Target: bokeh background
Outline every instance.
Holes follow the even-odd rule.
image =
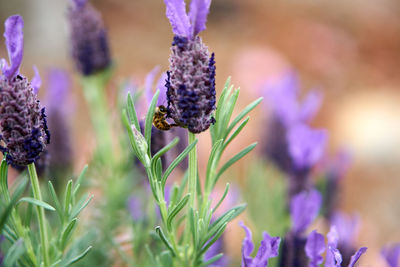
[[[325,100],[313,126],[329,130],[329,144],[326,156],[332,156],[344,147],[352,153],[352,164],[344,180],[340,195],[340,205],[344,211],[358,213],[362,221],[358,244],[368,246],[369,250],[360,266],[384,266],[378,252],[383,244],[400,240],[400,42],[400,0],[335,0],[283,0],[279,1],[255,0],[213,0],[206,31],[201,34],[209,48],[216,53],[217,67],[217,88],[221,89],[227,77],[232,75],[232,82],[242,89],[238,107],[243,107],[250,101],[261,95],[260,86],[265,80],[275,81],[290,70],[297,70],[303,93],[314,87],[323,92]],[[0,0],[0,21],[4,21],[9,15],[20,13],[25,19],[25,54],[22,69],[27,76],[33,77],[32,65],[36,64],[41,72],[45,88],[45,71],[52,67],[60,67],[71,73],[74,84],[71,93],[74,103],[70,119],[74,140],[75,167],[78,171],[89,158],[95,145],[86,106],[79,86],[78,79],[68,55],[68,32],[65,0]],[[120,82],[128,77],[142,83],[147,72],[157,65],[166,71],[168,64],[169,49],[172,38],[170,26],[165,16],[165,7],[162,0],[92,0],[93,4],[101,11],[108,29],[115,66],[115,75],[108,89],[111,107],[114,102]],[[250,141],[262,139],[265,128],[265,112],[261,105],[254,113],[245,134],[235,142],[231,150],[236,152]],[[255,153],[239,163],[238,182],[245,180],[246,169],[257,155]],[[5,46],[0,44],[0,57],[6,57]],[[207,158],[203,157],[200,163],[204,168]],[[207,146],[202,152],[205,157],[208,150]],[[209,136],[202,136],[205,143]],[[0,24],[0,33],[5,29]],[[243,233],[240,233],[239,248]]]

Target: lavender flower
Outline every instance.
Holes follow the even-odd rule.
[[[385,246],[382,250],[381,253],[382,255],[385,259],[389,267],[397,267],[399,266],[400,252],[400,243],[396,243],[398,244],[389,245]]]
[[[324,236],[318,233],[315,230],[311,232],[312,233],[308,236],[305,248],[306,255],[310,258],[310,261],[309,266],[312,267],[316,267],[323,262],[323,258],[321,255],[325,250],[325,245]]]
[[[0,75],[0,125],[1,133],[0,138],[5,144],[5,146],[0,146],[0,150],[4,153],[7,153],[6,159],[8,164],[20,166],[24,166],[34,162],[38,159],[50,140],[50,134],[47,127],[45,109],[41,107],[40,103],[34,93],[31,83],[23,76],[19,72],[19,68],[22,61],[23,53],[23,28],[24,24],[21,16],[17,15],[8,18],[5,23],[5,31],[4,35],[9,56],[10,61],[10,65],[2,58],[1,63],[2,75]]]
[[[166,5],[166,14],[172,26],[173,32],[175,35],[172,43],[170,59],[170,66],[166,82],[168,107],[168,116],[174,120],[176,124],[189,129],[193,133],[199,133],[208,129],[211,124],[215,122],[212,113],[215,109],[216,98],[215,83],[215,66],[214,53],[210,56],[207,48],[202,42],[201,38],[197,35],[206,28],[206,20],[211,2],[211,0],[192,0],[189,15],[187,15],[184,0],[164,0]]]
[[[282,170],[291,174],[293,167],[293,161],[289,153],[287,136],[287,132],[293,125],[309,123],[312,120],[319,108],[322,100],[321,94],[316,91],[311,91],[302,102],[298,102],[299,88],[299,84],[297,76],[293,71],[286,75],[276,84],[267,83],[263,86],[262,90],[266,100],[267,109],[272,110],[272,118],[271,116],[269,131],[265,131],[267,136],[262,139],[266,140],[263,146],[267,157],[271,160]]]
[[[325,248],[324,240],[322,235],[317,234],[314,230],[309,236],[307,242],[310,243],[308,247],[305,248],[306,253],[310,260],[309,266],[312,267],[318,266],[318,264],[321,264],[323,260],[320,256]],[[336,247],[338,243],[339,237],[336,228],[333,226],[328,234],[328,240],[326,257],[325,262],[325,267],[338,267],[342,266],[342,256],[340,252]],[[365,253],[367,249],[366,247],[362,247],[352,256],[350,262],[347,266],[349,267],[353,267],[359,259],[361,255]]]
[[[67,117],[70,111],[68,110],[71,106],[68,100],[70,82],[67,74],[63,71],[59,69],[52,69],[48,74],[48,79],[47,77],[48,84],[46,94],[46,103],[48,114],[48,121],[52,134],[52,143],[47,147],[50,155],[50,165],[52,169],[56,170],[69,168],[72,164],[72,160],[71,137],[68,126]]]
[[[87,76],[106,69],[110,66],[111,62],[107,32],[100,14],[87,0],[70,0],[71,4],[68,10],[68,16],[70,27],[71,54],[77,69],[81,74]]]
[[[267,232],[263,232],[263,239],[261,242],[258,252],[254,258],[251,257],[251,253],[252,253],[254,249],[254,245],[252,241],[252,234],[249,228],[245,226],[243,222],[239,222],[240,226],[245,230],[246,236],[242,244],[242,267],[264,267],[268,265],[268,259],[273,257],[277,257],[279,249],[280,241],[280,237],[271,237]]]
[[[290,205],[290,209],[292,224],[292,231],[297,234],[303,233],[306,229],[313,221],[317,216],[321,206],[322,198],[321,194],[315,189],[308,192],[302,192],[294,196],[291,201]]]
[[[343,265],[347,265],[350,263],[351,257],[356,251],[355,243],[356,235],[358,231],[359,219],[355,216],[349,216],[344,214],[340,212],[337,212],[332,215],[331,221],[331,225],[335,227],[340,237],[339,241],[337,246],[341,252],[343,259]]]

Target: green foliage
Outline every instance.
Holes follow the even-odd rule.
[[[38,231],[32,230],[36,226],[32,223],[31,214],[34,211],[33,206],[43,208],[50,212],[45,218],[44,226],[50,234],[48,237],[49,247],[47,252],[50,257],[50,266],[68,266],[82,259],[90,250],[90,246],[86,249],[78,253],[73,253],[76,249],[75,245],[79,239],[75,234],[77,228],[78,220],[77,216],[87,205],[93,196],[82,198],[77,202],[80,184],[81,185],[87,167],[85,167],[82,173],[75,183],[72,179],[68,182],[64,193],[64,198],[59,197],[51,182],[48,182],[48,188],[51,204],[39,199],[30,197],[21,197],[26,186],[27,182],[26,177],[20,177],[13,189],[9,189],[7,183],[7,164],[3,159],[0,169],[0,178],[1,182],[0,189],[2,193],[0,207],[6,207],[1,216],[1,230],[7,241],[5,245],[7,249],[4,261],[5,266],[41,266],[43,259],[41,251],[42,247],[37,244],[40,240]],[[53,211],[57,214],[59,219],[58,223],[51,219]],[[25,220],[22,219],[22,214],[25,214]]]
[[[169,151],[180,141],[177,137],[153,156],[150,154],[152,119],[160,91],[156,92],[149,107],[145,121],[144,137],[140,131],[139,122],[131,95],[128,95],[126,108],[122,113],[122,120],[127,132],[134,153],[145,168],[148,178],[153,197],[160,210],[162,225],[155,227],[156,238],[165,245],[163,250],[153,250],[150,246],[146,246],[149,262],[158,266],[173,266],[177,265],[194,266],[206,266],[220,259],[221,253],[204,262],[204,255],[212,244],[218,240],[224,232],[228,223],[244,211],[246,205],[240,205],[229,210],[216,219],[214,213],[221,204],[229,192],[229,184],[227,184],[223,196],[215,207],[211,207],[210,195],[221,176],[235,163],[254,149],[256,143],[251,144],[232,157],[219,168],[221,157],[226,148],[241,132],[249,120],[247,114],[260,103],[261,98],[250,104],[231,121],[232,116],[239,94],[239,90],[233,90],[228,79],[217,105],[217,109],[215,115],[216,123],[210,127],[210,131],[212,139],[212,147],[206,171],[205,183],[203,189],[197,171],[197,155],[196,148],[198,141],[193,134],[189,133],[189,144],[183,152],[173,160],[163,173],[160,157]],[[173,186],[171,193],[170,204],[166,206],[165,195],[165,188],[168,178],[175,167],[189,155],[189,168],[180,183]],[[188,184],[187,194],[183,193]]]

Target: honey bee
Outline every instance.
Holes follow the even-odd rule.
[[[166,119],[167,111],[166,107],[162,105],[156,107],[152,123],[157,129],[165,131],[169,130],[173,127],[175,127],[179,125],[177,124],[172,124],[168,123]]]

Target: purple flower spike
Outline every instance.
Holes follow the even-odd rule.
[[[291,201],[290,206],[290,210],[292,222],[292,228],[295,233],[301,233],[305,231],[307,227],[311,224],[318,214],[321,204],[322,200],[322,196],[318,191],[314,189],[309,192],[302,192],[294,196]]]
[[[189,18],[186,12],[186,6],[184,0],[164,0],[164,1],[166,5],[166,15],[170,22],[172,27],[173,33],[177,36],[185,37],[187,38],[191,38],[192,36],[191,31],[191,27],[190,23]]]
[[[42,83],[39,72],[36,66],[33,66],[34,72],[35,73],[34,76],[31,81],[31,85],[34,93],[37,94]]]
[[[399,266],[400,252],[400,243],[390,246],[386,246],[382,249],[381,253],[382,255],[385,259],[388,264],[389,267],[397,267]]]
[[[70,2],[71,2],[78,8],[82,8],[88,1],[89,0],[70,0]]]
[[[325,145],[327,141],[327,134],[325,130],[315,130],[304,124],[297,124],[289,129],[287,136],[289,148],[289,152],[295,164],[298,169],[307,169],[311,167],[317,163],[321,158],[323,156]]]
[[[10,80],[19,73],[19,68],[21,64],[23,56],[23,40],[24,42],[23,31],[24,23],[22,17],[19,15],[15,15],[8,18],[5,22],[5,29],[4,36],[6,40],[6,45],[9,57],[10,64],[9,66],[5,60],[3,60],[2,65],[2,72],[5,77]]]
[[[191,36],[195,36],[202,31],[206,29],[206,26],[207,16],[209,12],[209,8],[211,3],[211,0],[192,0],[191,2],[189,16],[191,23],[193,32]]]
[[[308,122],[314,118],[320,107],[323,99],[322,94],[318,91],[313,90],[315,91],[310,91],[305,98],[302,103],[299,111],[299,119],[302,121]]]
[[[323,258],[321,255],[325,250],[325,245],[324,236],[318,233],[314,230],[309,235],[306,242],[305,251],[307,256],[310,260],[309,265],[311,267],[316,267],[323,262]]]
[[[353,267],[355,264],[359,259],[362,255],[363,254],[367,251],[367,248],[365,247],[360,248],[353,256],[352,256],[349,264],[348,267]]]
[[[257,254],[254,259],[250,256],[253,251],[254,247],[252,240],[252,234],[249,228],[245,226],[243,222],[238,223],[246,232],[246,236],[242,244],[242,267],[264,267],[268,265],[268,259],[274,257],[278,256],[279,247],[280,243],[280,237],[273,237],[269,236],[265,231],[263,234],[263,239],[259,248]]]

